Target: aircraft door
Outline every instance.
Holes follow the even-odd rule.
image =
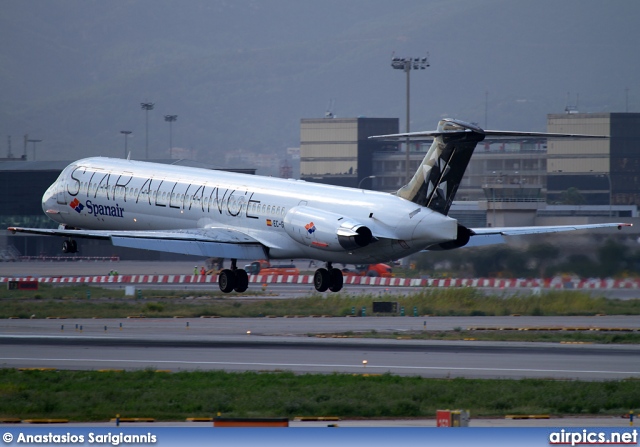
[[[66,188],[66,184],[64,172],[59,178],[56,184],[56,189],[57,203],[60,204],[65,205],[67,204],[67,200],[65,192]]]

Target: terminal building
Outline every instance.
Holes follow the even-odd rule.
[[[374,159],[375,155],[397,153],[397,143],[392,142],[368,139],[368,136],[399,133],[399,122],[398,118],[335,118],[331,117],[319,119],[302,119],[300,127],[300,179],[307,181],[350,187],[360,187],[362,182],[374,175]],[[369,189],[377,189],[378,183],[365,185]]]
[[[569,113],[569,114],[548,114],[548,132],[575,133],[598,135],[610,135],[609,139],[587,140],[549,140],[547,151],[547,196],[549,202],[560,202],[563,193],[572,188],[578,189],[586,205],[640,205],[640,113]]]

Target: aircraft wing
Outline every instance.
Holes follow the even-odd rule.
[[[9,227],[8,230],[14,233],[18,232],[25,233],[48,235],[54,235],[66,237],[110,240],[114,246],[169,252],[209,257],[217,257],[241,259],[261,259],[266,257],[266,246],[247,234],[229,228],[215,228],[172,230],[142,231],[79,230],[61,229],[48,229]]]
[[[505,243],[504,236],[513,236],[533,234],[552,233],[559,232],[605,228],[616,227],[620,229],[623,227],[629,227],[633,225],[629,223],[605,223],[601,224],[570,225],[552,226],[539,226],[517,227],[494,227],[472,228],[470,229],[472,233],[469,242],[464,246],[465,248],[492,245]]]
[[[472,236],[482,236],[495,235],[510,236],[549,233],[571,231],[592,229],[617,227],[619,229],[632,226],[630,223],[601,223],[599,224],[569,225],[551,226],[536,226],[514,227],[497,227],[475,228],[471,228]]]

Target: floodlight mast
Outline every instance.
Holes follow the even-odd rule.
[[[145,159],[147,160],[149,159],[148,146],[148,114],[149,110],[153,110],[155,104],[150,102],[143,102],[141,103],[141,107],[144,111],[145,109],[146,121],[146,127],[145,125],[146,132],[145,153]]]
[[[170,158],[172,158],[173,154],[172,145],[173,147],[172,140],[172,123],[176,121],[177,121],[177,119],[178,115],[164,115],[164,120],[169,123],[169,131],[170,129],[169,136],[169,150]]]
[[[411,70],[423,70],[430,66],[427,52],[427,57],[417,58],[402,58],[392,57],[392,61],[391,65],[393,69],[404,70],[406,74],[406,133],[410,133],[410,74]],[[409,166],[410,158],[410,139],[407,137],[405,145],[406,158],[405,165],[405,184],[408,184],[410,180],[410,170]]]
[[[128,138],[128,137],[132,132],[133,131],[125,130],[121,130],[120,133],[124,135],[125,144],[124,149],[124,158],[127,158],[128,146],[127,142]]]
[[[36,143],[42,142],[44,140],[40,139],[27,139],[27,142],[29,142],[33,144],[33,159],[35,162],[36,158]],[[25,153],[26,155],[26,150]],[[26,157],[25,158],[26,160]]]

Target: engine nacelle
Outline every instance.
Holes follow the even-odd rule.
[[[301,244],[330,251],[337,251],[352,250],[365,247],[372,241],[372,231],[363,224],[334,213],[328,212],[305,206],[298,206],[289,210],[284,218],[285,230],[290,237]]]
[[[431,251],[441,251],[454,249],[463,247],[468,243],[472,235],[472,231],[462,225],[458,224],[457,229],[457,235],[456,239],[438,244],[430,246],[427,249]]]

